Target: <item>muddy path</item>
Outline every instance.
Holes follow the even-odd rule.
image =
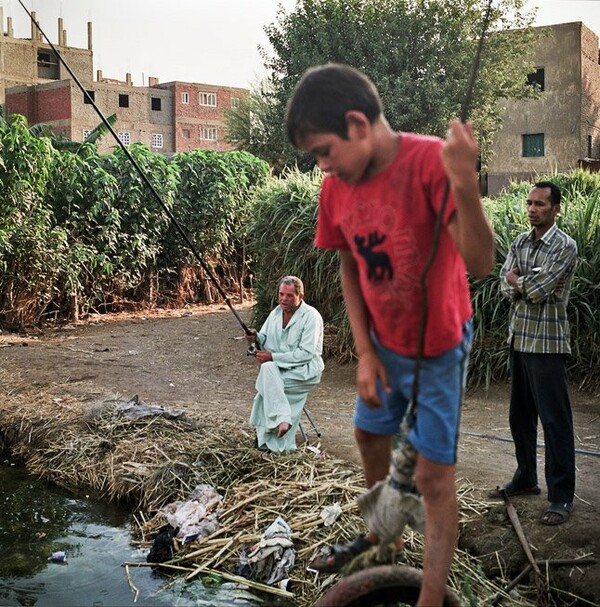
[[[0,408],[11,407],[11,394],[32,389],[45,393],[50,400],[66,392],[87,404],[108,398],[128,399],[136,394],[146,402],[212,413],[216,426],[222,414],[239,416],[240,424],[246,424],[254,391],[255,361],[245,353],[246,344],[238,324],[225,305],[191,307],[185,310],[89,317],[80,324],[20,335],[0,333],[0,368],[11,376],[12,390],[0,390]],[[461,546],[478,555],[488,571],[498,571],[497,551],[513,577],[528,563],[502,503],[486,500],[488,490],[509,479],[514,467],[513,448],[508,427],[508,386],[499,384],[487,392],[468,393],[463,412],[457,481],[481,498],[482,508],[461,525]],[[542,496],[512,499],[535,559],[569,559],[600,556],[600,456],[600,397],[574,391],[577,480],[575,509],[568,523],[554,528],[538,523],[545,506],[545,486],[541,477]],[[336,457],[358,463],[351,423],[354,395],[354,366],[328,363],[321,384],[309,398],[308,407],[323,436],[310,433],[308,439]],[[552,584],[600,605],[600,565],[581,567],[551,567]],[[237,307],[244,321],[250,323],[251,308],[249,303]],[[543,470],[544,450],[538,449],[539,470]],[[304,419],[304,429],[311,430],[310,422]]]

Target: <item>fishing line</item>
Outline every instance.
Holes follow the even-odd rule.
[[[73,80],[82,92],[87,103],[91,105],[135,169],[154,196],[173,225],[182,237],[190,250],[225,302],[247,335],[252,334],[233,306],[229,297],[220,285],[210,268],[200,255],[183,228],[161,197],[140,166],[116,133],[110,123],[97,106],[93,98],[84,87],[58,50],[50,40],[32,14],[23,4],[22,0],[18,1],[37,29],[47,42],[60,62],[68,72]]]
[[[420,277],[421,303],[417,351],[410,403],[406,415],[406,424],[409,429],[414,425],[419,390],[421,366],[424,355],[424,345],[429,311],[428,298],[427,276],[435,260],[439,246],[441,228],[450,190],[450,185],[447,179],[440,207],[435,223],[431,249]],[[466,122],[473,95],[474,87],[479,68],[485,39],[491,16],[492,0],[489,0],[484,18],[476,52],[471,69],[470,75],[461,107],[460,118],[461,122]]]

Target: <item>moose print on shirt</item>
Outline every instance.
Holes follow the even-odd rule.
[[[354,239],[358,253],[363,257],[368,266],[368,279],[371,281],[392,280],[393,276],[393,271],[388,254],[383,251],[373,251],[373,248],[383,243],[386,238],[386,234],[379,236],[377,231],[369,233],[367,246],[365,243],[366,238],[355,234]]]

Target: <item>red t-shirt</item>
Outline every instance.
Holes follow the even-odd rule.
[[[370,315],[371,326],[381,344],[402,355],[414,357],[417,353],[421,298],[420,277],[432,246],[434,224],[442,202],[447,179],[440,158],[442,140],[433,137],[403,133],[398,153],[390,166],[375,176],[349,184],[332,175],[325,176],[321,187],[315,244],[321,248],[350,250],[358,264],[361,290]],[[462,337],[462,326],[472,313],[465,263],[447,229],[448,222],[456,209],[451,194],[446,205],[437,254],[427,278],[428,302],[428,316],[424,355],[428,357],[440,355],[458,344]]]

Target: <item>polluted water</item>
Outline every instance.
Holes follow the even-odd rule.
[[[148,550],[137,549],[132,543],[130,512],[122,506],[75,496],[61,489],[30,476],[21,468],[5,461],[0,468],[0,606],[68,607],[103,607],[206,606],[259,605],[259,600],[235,585],[213,580],[196,580],[192,583],[168,579],[148,567],[129,567],[129,581],[123,563],[145,563]]]

